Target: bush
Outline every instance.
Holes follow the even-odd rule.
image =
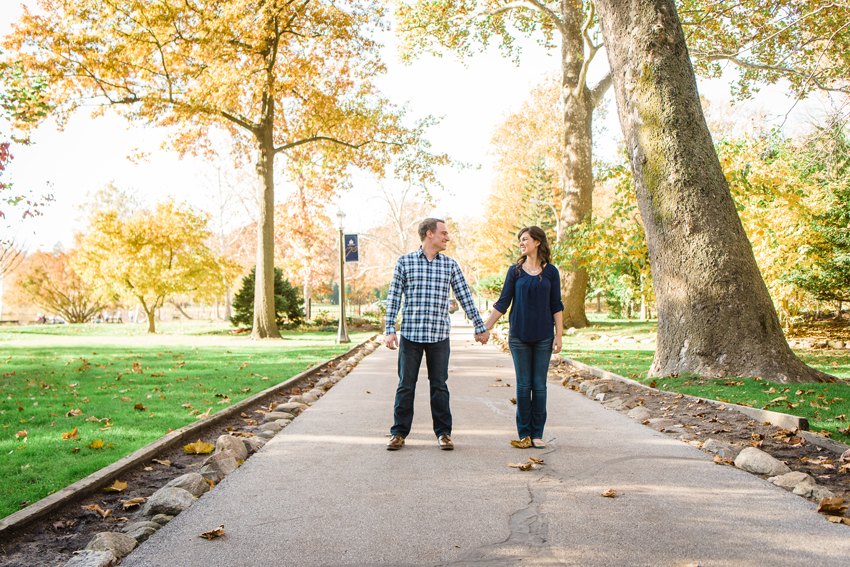
[[[298,289],[282,276],[282,270],[274,267],[274,285],[275,319],[278,327],[293,327],[299,325],[303,319],[303,300]],[[233,311],[231,322],[235,327],[253,327],[256,270],[255,266],[243,280],[241,289],[235,294],[232,305]]]

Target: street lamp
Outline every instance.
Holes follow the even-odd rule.
[[[532,198],[528,201],[535,204],[540,204],[549,206],[553,213],[555,217],[556,221],[556,235],[555,241],[559,243],[560,235],[560,218],[557,212],[554,207],[550,203],[540,200],[536,198]]]
[[[339,248],[340,278],[339,295],[340,305],[338,335],[336,340],[336,344],[347,343],[351,342],[347,331],[345,311],[345,276],[344,272],[345,254],[345,247],[343,230],[345,214],[340,208],[336,214],[338,220],[339,236]]]

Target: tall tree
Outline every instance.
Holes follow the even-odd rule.
[[[404,40],[403,57],[409,58],[428,49],[447,48],[463,55],[471,55],[477,44],[486,47],[491,40],[498,41],[505,54],[518,58],[519,52],[512,34],[536,35],[543,44],[554,48],[556,35],[560,41],[562,124],[560,140],[563,147],[561,169],[561,189],[558,201],[561,230],[586,221],[592,209],[593,174],[592,165],[592,119],[611,83],[609,72],[593,86],[588,84],[588,72],[601,45],[594,38],[595,12],[592,2],[577,0],[561,0],[557,2],[534,0],[451,0],[436,2],[418,0],[411,3],[402,3],[398,9],[399,31]],[[589,325],[583,308],[588,279],[587,271],[577,266],[562,266],[562,290],[564,301],[564,327],[583,327]]]
[[[379,56],[379,46],[368,33],[383,26],[384,9],[374,0],[163,0],[153,3],[130,0],[38,0],[39,15],[26,11],[4,44],[21,62],[27,75],[48,77],[48,100],[55,105],[61,121],[84,103],[116,108],[129,119],[175,128],[174,146],[183,152],[203,148],[210,132],[220,129],[230,132],[245,151],[255,150],[260,206],[259,210],[254,338],[279,337],[274,318],[273,289],[273,251],[274,157],[281,152],[307,144],[327,158],[382,173],[393,155],[404,165],[402,175],[431,177],[430,163],[446,163],[446,157],[430,155],[421,134],[432,121],[430,117],[408,128],[403,112],[381,96],[374,81],[385,70]]]
[[[673,0],[597,0],[610,65],[620,121],[631,165],[638,202],[645,230],[657,300],[658,342],[650,376],[681,374],[755,376],[783,383],[835,380],[830,376],[805,365],[789,348],[733,201],[702,112],[693,69]]]

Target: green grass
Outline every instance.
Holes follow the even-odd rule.
[[[73,325],[0,328],[0,473],[5,481],[0,488],[0,518],[20,509],[23,502],[33,502],[78,480],[165,435],[167,431],[195,422],[197,413],[213,413],[341,353],[371,335],[367,333],[351,333],[352,345],[334,345],[335,333],[283,332],[284,340],[254,342],[243,337],[226,336],[227,326],[220,324],[162,325],[160,334],[149,338],[141,327],[129,325]],[[102,440],[106,448],[95,449],[87,447],[96,440]],[[77,439],[61,438],[77,428]],[[67,415],[77,409],[80,415]],[[137,340],[126,339],[138,335]]]
[[[850,442],[850,436],[838,431],[850,427],[850,386],[847,382],[836,384],[817,384],[785,385],[752,378],[700,379],[692,376],[670,377],[651,379],[646,377],[654,355],[655,344],[627,343],[607,343],[601,340],[587,340],[590,334],[624,337],[632,336],[638,341],[652,336],[656,326],[656,321],[642,322],[614,320],[591,317],[592,327],[579,330],[575,336],[564,337],[563,356],[648,384],[655,382],[655,387],[669,391],[790,414],[808,418],[812,431],[828,431],[835,440]],[[847,350],[825,351],[797,351],[798,355],[806,364],[846,380],[850,380],[850,354]]]

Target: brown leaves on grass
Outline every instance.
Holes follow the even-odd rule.
[[[102,491],[107,492],[120,492],[126,489],[128,485],[128,483],[117,480],[111,485],[103,488]]]
[[[28,434],[26,430],[22,430],[17,432],[16,432],[15,436],[16,438],[27,437]]]
[[[88,445],[89,448],[94,449],[101,449],[104,447],[104,443],[101,439],[97,439],[92,442],[92,443]]]
[[[210,540],[215,538],[220,537],[225,535],[224,524],[221,525],[213,529],[203,533],[198,536]]]
[[[214,444],[202,442],[200,439],[194,443],[189,444],[184,446],[184,451],[188,453],[201,454],[206,454],[210,453],[214,450],[215,446]]]
[[[79,415],[83,415],[84,413],[83,411],[78,408],[77,409],[73,409],[69,411],[64,415],[67,417],[73,417]]]
[[[78,429],[79,428],[75,427],[74,428],[71,432],[67,432],[62,434],[62,439],[64,440],[73,439],[77,439],[79,438],[78,433]]]
[[[196,419],[200,419],[204,418],[209,417],[212,407],[209,407],[207,411],[203,413],[196,416]]]
[[[138,403],[134,405],[134,409],[139,411],[143,411],[147,410],[147,407],[143,406],[143,404],[142,403]]]
[[[132,371],[135,373],[142,373],[143,371],[141,365],[137,362],[133,362],[132,365]]]

